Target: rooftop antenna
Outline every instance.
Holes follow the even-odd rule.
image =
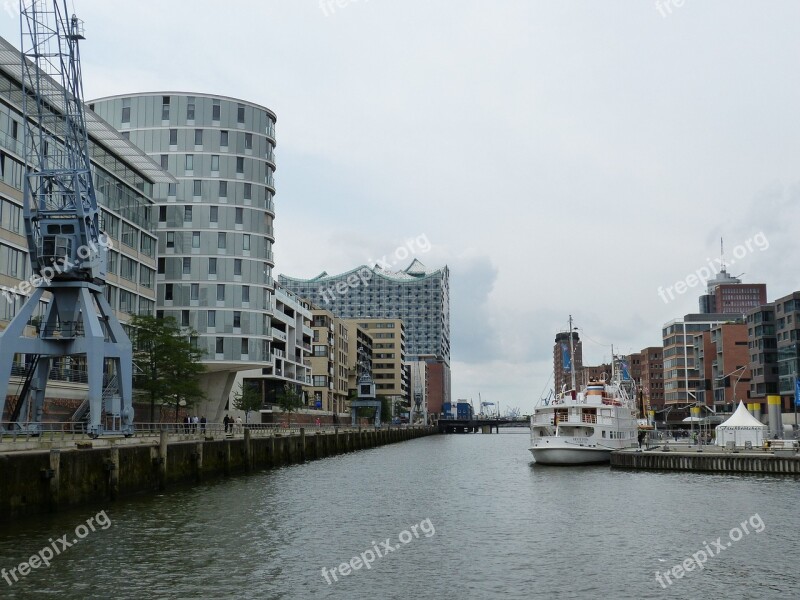
[[[721,272],[726,272],[726,267],[724,259],[724,243],[723,238],[721,235],[720,242],[721,266]]]

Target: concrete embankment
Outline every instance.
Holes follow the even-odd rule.
[[[773,452],[745,451],[728,451],[710,449],[700,451],[624,450],[611,453],[611,466],[616,468],[654,470],[670,470],[716,472],[735,472],[777,474],[800,474],[800,455],[791,450],[777,450]]]
[[[437,433],[434,427],[317,431],[302,430],[293,434],[264,434],[246,429],[241,436],[196,436],[192,439],[173,439],[166,433],[138,444],[124,439],[118,444],[95,447],[88,442],[73,447],[38,450],[32,449],[0,453],[0,521],[86,504],[103,502],[137,494],[164,490],[173,485],[196,482],[223,476],[302,462],[412,439]]]

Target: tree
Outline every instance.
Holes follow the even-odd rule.
[[[278,404],[283,411],[287,413],[289,427],[291,424],[291,413],[297,411],[303,404],[302,398],[293,385],[286,383],[283,387],[282,391],[277,395]]]
[[[239,385],[239,389],[234,395],[232,405],[234,409],[245,412],[245,423],[249,422],[249,412],[261,409],[263,405],[262,395],[260,389],[251,385],[247,385],[243,382]]]
[[[134,362],[138,368],[135,374],[134,384],[137,389],[147,392],[150,398],[150,421],[155,423],[155,403],[159,400],[164,404],[175,404],[175,422],[177,423],[180,405],[191,406],[204,395],[197,378],[206,370],[200,362],[204,353],[192,344],[191,338],[196,336],[196,332],[183,330],[172,317],[158,318],[148,315],[135,315],[131,321]]]

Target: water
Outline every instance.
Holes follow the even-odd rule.
[[[248,599],[497,598],[797,598],[800,585],[797,566],[800,484],[798,478],[680,473],[619,472],[605,467],[562,468],[531,465],[527,434],[518,433],[436,436],[205,485],[5,525],[0,533],[0,568],[11,569],[66,533],[73,539],[76,528],[103,509],[112,523],[105,531],[99,525],[80,542],[10,586],[0,578],[0,598],[244,598]],[[679,564],[718,538],[726,545],[731,529],[748,519],[748,532],[703,566],[662,587],[654,576]],[[381,552],[387,537],[398,549],[362,568],[327,584],[321,568],[331,569],[377,546]],[[409,528],[417,524],[417,538]]]

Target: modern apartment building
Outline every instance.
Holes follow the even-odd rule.
[[[420,356],[433,357],[431,361],[439,365],[436,369],[442,370],[442,385],[431,391],[435,404],[450,400],[450,330],[449,269],[445,267],[431,271],[416,259],[403,271],[392,271],[376,266],[370,267],[365,265],[339,275],[331,276],[325,272],[311,279],[298,279],[283,274],[278,277],[281,285],[341,318],[361,320],[365,318],[378,319],[400,319],[405,325],[405,330],[408,337],[406,350],[410,361]],[[376,381],[379,395],[381,391],[380,382]]]
[[[694,335],[693,341],[698,379],[696,392],[697,401],[719,411],[733,412],[738,404],[739,400],[749,403],[750,371],[750,361],[747,338],[747,326],[743,322],[717,324],[708,330]]]
[[[800,375],[800,291],[796,291],[774,301],[776,330],[778,369],[778,391],[781,397],[782,411],[789,412],[795,409],[796,396],[795,398],[796,383]]]
[[[311,306],[312,320],[312,351],[309,359],[312,382],[305,387],[312,407],[329,412],[342,413],[347,409],[348,391],[348,362],[350,351],[350,343],[349,330],[346,322],[336,317],[330,311]],[[352,350],[355,354],[355,343]]]
[[[356,319],[357,324],[372,338],[372,375],[375,385],[376,395],[390,398],[407,403],[409,395],[408,384],[404,367],[406,359],[406,337],[404,324],[401,319],[363,319]]]
[[[348,399],[358,394],[359,361],[362,361],[365,366],[372,372],[373,364],[372,360],[373,352],[373,340],[371,336],[364,327],[360,326],[356,320],[348,319],[343,320],[348,330],[349,350],[347,358],[348,388]]]
[[[751,375],[750,388],[750,395],[751,401],[766,405],[768,395],[778,395],[779,372],[775,313],[776,307],[774,303],[770,303],[751,309],[746,315],[747,332]]]
[[[656,347],[648,347],[641,350],[639,354],[640,358],[640,374],[638,382],[642,394],[644,405],[651,410],[659,410],[663,408],[664,404],[663,375],[663,347],[658,346]]]
[[[175,178],[175,182],[158,181],[154,193],[158,203],[156,214],[151,217],[158,235],[157,314],[173,317],[183,326],[197,331],[199,347],[205,352],[206,374],[202,385],[207,391],[207,401],[198,410],[214,421],[221,420],[239,370],[263,369],[294,374],[296,370],[273,360],[283,346],[272,347],[273,330],[282,330],[281,325],[273,326],[271,314],[277,303],[272,276],[273,253],[275,113],[266,108],[246,101],[215,95],[160,92],[116,96],[92,101],[89,106]]]
[[[113,243],[108,253],[106,297],[123,324],[134,314],[154,314],[156,301],[156,273],[157,239],[152,230],[154,200],[162,187],[175,181],[136,146],[123,139],[116,130],[90,111],[86,111],[86,120],[97,199],[102,211],[102,227]],[[0,37],[0,329],[4,329],[27,299],[17,286],[31,277],[31,272],[22,216],[24,165],[23,135],[25,127],[22,112],[22,80],[19,50]],[[66,357],[55,361],[50,373],[52,381],[46,387],[49,401],[45,408],[45,420],[67,417],[85,395],[86,370],[82,359]],[[24,371],[24,357],[20,357],[20,366],[13,371],[17,375]]]
[[[662,329],[663,348],[664,390],[664,405],[688,404],[696,402],[696,390],[700,379],[696,363],[694,340],[694,336],[722,323],[737,321],[735,314],[708,313],[710,314],[688,314],[680,319],[676,319],[665,324]]]

